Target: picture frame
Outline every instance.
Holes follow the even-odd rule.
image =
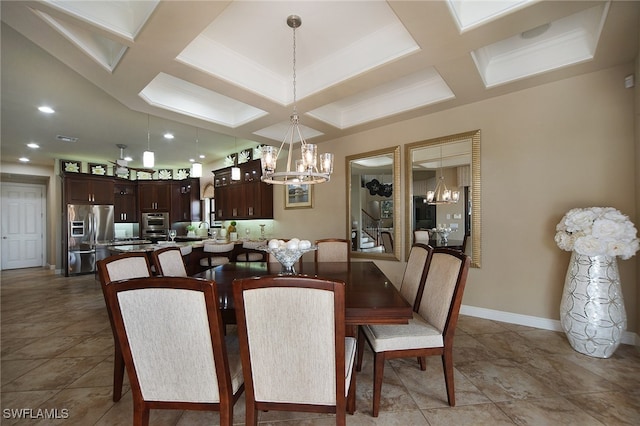
[[[108,174],[108,167],[106,164],[94,163],[88,163],[88,173],[92,174],[93,175],[103,175],[103,176]]]
[[[160,169],[158,172],[158,179],[163,180],[167,180],[172,179],[173,171],[170,169]]]
[[[189,178],[190,174],[190,169],[186,168],[180,168],[182,169],[177,169],[175,173],[174,174],[174,180],[181,180]]]
[[[61,159],[60,162],[60,172],[63,173],[78,173],[82,172],[82,162],[73,160],[67,160]]]
[[[312,189],[313,185],[309,184],[291,184],[285,186],[285,209],[313,208],[313,194]]]

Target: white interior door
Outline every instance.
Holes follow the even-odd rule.
[[[1,231],[2,235],[1,253],[1,266],[3,270],[20,268],[44,266],[44,235],[43,231],[45,198],[45,185],[2,183]]]

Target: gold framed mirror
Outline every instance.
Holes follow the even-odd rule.
[[[413,143],[405,145],[405,191],[406,195],[405,228],[406,255],[408,255],[412,244],[417,241],[427,242],[434,247],[444,246],[464,250],[471,258],[471,266],[479,268],[481,264],[481,214],[480,141],[480,130],[467,132]],[[442,188],[446,188],[450,192],[444,196]],[[437,192],[437,184],[441,186]],[[457,195],[459,199],[455,202]]]
[[[348,232],[347,238],[352,242],[351,257],[364,258],[401,259],[401,249],[400,162],[400,146],[396,146],[346,157],[347,228]]]

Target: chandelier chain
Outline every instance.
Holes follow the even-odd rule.
[[[297,100],[296,73],[296,28],[294,25],[293,30],[293,109],[294,115],[297,115],[297,109],[296,104]]]

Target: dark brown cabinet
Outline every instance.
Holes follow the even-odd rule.
[[[116,182],[114,185],[114,219],[116,223],[131,223],[138,222],[137,205],[137,184],[134,182]]]
[[[191,178],[180,181],[176,181],[171,184],[171,205],[170,222],[193,221],[201,221],[200,185],[199,178]]]
[[[67,204],[113,204],[114,200],[114,184],[112,178],[93,176],[85,174],[65,174],[64,179],[64,197]]]
[[[138,199],[140,212],[156,212],[160,211],[165,212],[169,212],[171,208],[171,190],[172,186],[170,182],[162,181],[149,181],[147,182],[138,182]]]
[[[214,177],[216,212],[216,220],[252,219],[273,219],[273,187],[260,181],[261,169],[260,160],[254,160],[240,165],[240,180],[236,181],[231,180],[231,167],[214,171]]]

